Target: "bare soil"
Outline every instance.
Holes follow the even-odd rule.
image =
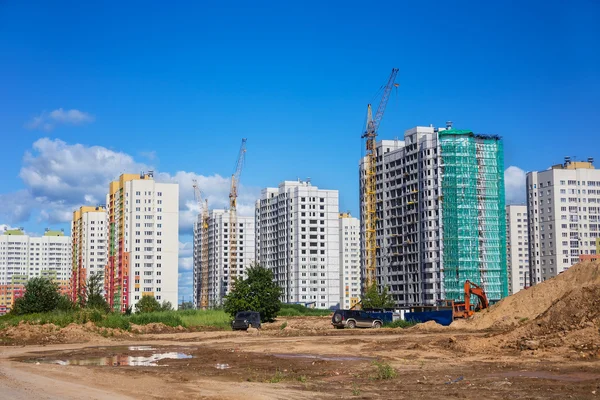
[[[458,322],[446,328],[431,322],[404,329],[337,330],[331,327],[329,317],[283,317],[257,331],[241,332],[216,331],[186,332],[157,325],[135,329],[137,333],[98,330],[92,326],[70,326],[63,328],[22,324],[0,333],[0,394],[0,398],[23,399],[138,399],[327,399],[331,398],[384,399],[598,399],[600,392],[600,264],[582,263],[553,279],[509,297],[471,320]],[[147,359],[161,353],[192,358],[155,359],[156,366],[132,366],[132,360]],[[67,365],[74,360],[76,364],[103,359],[102,365]]]

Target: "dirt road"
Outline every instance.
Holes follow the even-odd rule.
[[[261,334],[240,332],[207,332],[142,335],[132,338],[104,340],[98,344],[90,343],[16,347],[10,346],[0,347],[0,394],[6,399],[127,399],[131,398],[172,399],[296,399],[334,398],[431,399],[453,398],[466,399],[600,399],[600,362],[598,358],[579,357],[577,351],[559,352],[552,351],[476,348],[475,344],[492,340],[486,332],[407,330],[333,330],[315,323],[316,328],[304,330],[296,328],[279,329],[279,324],[268,327]]]

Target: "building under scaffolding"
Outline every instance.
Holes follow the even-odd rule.
[[[496,136],[475,135],[472,131],[453,130],[449,123],[446,128],[416,127],[405,131],[404,140],[384,140],[377,143],[377,178],[376,182],[377,214],[377,282],[380,287],[387,286],[398,306],[433,305],[444,299],[463,299],[462,285],[466,279],[482,285],[492,301],[507,296],[507,279],[506,274],[503,161],[502,140]],[[364,261],[364,226],[361,226],[361,256]],[[365,178],[363,160],[360,167],[361,186]],[[361,213],[364,213],[364,203],[361,197]]]

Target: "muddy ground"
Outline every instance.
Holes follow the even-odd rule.
[[[286,327],[281,330],[282,319],[259,332],[207,332],[151,334],[104,338],[75,344],[15,345],[0,347],[0,397],[15,399],[74,399],[87,398],[106,399],[137,398],[166,399],[320,399],[338,398],[357,399],[595,399],[600,398],[600,354],[591,354],[574,348],[522,350],[505,346],[492,347],[496,333],[491,331],[467,331],[438,328],[422,329],[336,330],[329,327],[327,318],[288,318]]]

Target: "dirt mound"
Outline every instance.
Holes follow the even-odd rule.
[[[557,347],[568,347],[583,351],[588,351],[596,353],[600,350],[600,284],[571,291],[559,299],[543,313],[532,321],[526,323],[516,329],[501,336],[502,341],[506,346],[523,350],[534,350],[538,348]]]
[[[8,327],[0,332],[0,339],[7,344],[37,344],[70,343],[105,342],[107,337],[115,337],[128,336],[128,333],[117,329],[103,328],[99,328],[90,322],[84,325],[75,324],[73,323],[63,328],[53,324],[30,324],[22,320],[17,326]]]
[[[408,330],[415,331],[436,332],[442,331],[447,329],[448,328],[434,321],[428,321],[426,322],[417,324],[409,328],[405,328]]]
[[[173,333],[185,331],[186,329],[181,326],[175,327],[171,327],[166,325],[162,323],[148,323],[150,324],[143,325],[131,324],[130,327],[131,331],[135,333],[146,334],[153,333],[151,334],[160,333]]]
[[[331,323],[331,317],[327,316],[292,316],[288,317],[279,317],[272,323],[262,323],[262,329],[267,331],[271,330],[292,331],[296,330],[307,331],[316,331],[329,330],[333,329]]]
[[[505,329],[519,325],[529,320],[533,320],[545,312],[557,301],[574,290],[579,290],[584,287],[600,284],[600,262],[581,262],[558,276],[521,291],[511,296],[507,297],[488,309],[475,314],[472,319],[455,321],[450,326],[455,328],[479,330],[484,329]]]

